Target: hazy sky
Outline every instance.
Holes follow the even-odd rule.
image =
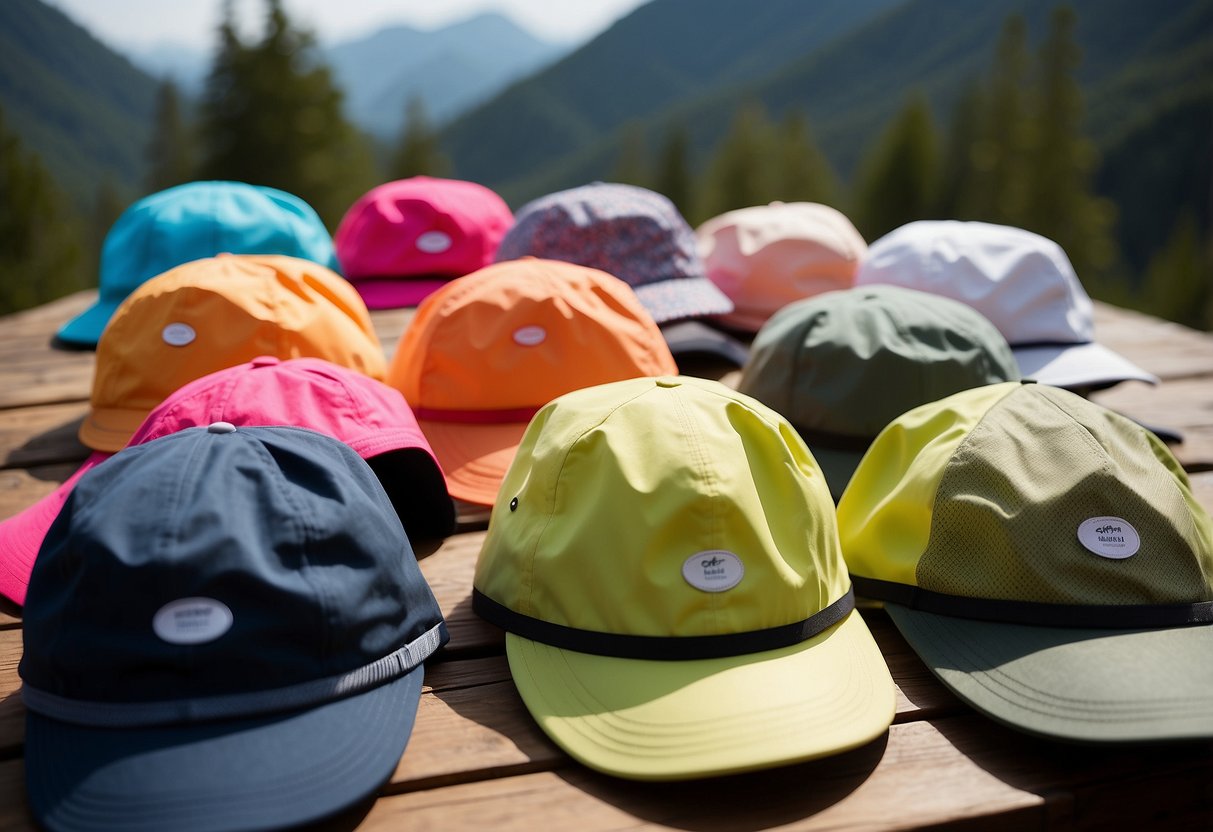
[[[577,41],[589,38],[645,0],[282,0],[294,20],[311,28],[325,44],[364,34],[389,24],[403,23],[425,29],[440,27],[488,10],[501,11],[538,36],[551,40]],[[46,0],[52,5],[57,6],[103,41],[114,46],[147,46],[166,41],[201,48],[210,48],[221,14],[223,0]],[[262,0],[233,0],[242,19],[260,20],[264,6]]]

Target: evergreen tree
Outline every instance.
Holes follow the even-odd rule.
[[[1026,102],[1030,62],[1025,21],[1021,15],[1012,15],[1005,23],[998,43],[981,122],[982,128],[973,150],[972,188],[969,193],[970,218],[1021,226],[1025,217],[1027,156],[1032,137]]]
[[[1025,174],[1026,190],[1026,212],[1024,226],[1057,242],[1066,251],[1078,274],[1088,282],[1088,292],[1096,289],[1101,275],[1105,274],[1115,259],[1116,252],[1110,231],[1114,216],[1111,203],[1095,196],[1092,185],[1096,156],[1094,146],[1082,133],[1083,106],[1081,90],[1074,76],[1082,55],[1073,37],[1075,18],[1073,10],[1063,6],[1053,12],[1049,36],[1039,51],[1037,78],[1033,92],[1033,141]]]
[[[402,135],[390,167],[389,178],[394,180],[423,175],[438,177],[448,176],[451,167],[449,158],[442,152],[437,131],[430,124],[423,100],[416,95],[407,102]]]
[[[178,88],[172,81],[166,81],[160,85],[157,97],[154,132],[148,149],[149,169],[145,185],[148,191],[155,192],[190,181],[194,174],[193,140],[182,118]]]
[[[695,224],[733,209],[766,204],[776,198],[778,183],[778,155],[775,150],[777,144],[774,129],[763,108],[755,103],[743,107],[736,113],[729,133],[719,145],[704,177]]]
[[[1180,218],[1167,245],[1152,258],[1146,273],[1141,306],[1146,311],[1197,329],[1213,330],[1213,252],[1208,239],[1202,240],[1197,223],[1191,212],[1185,212]]]
[[[778,179],[776,187],[777,198],[787,202],[814,202],[826,204],[837,204],[839,189],[838,179],[827,159],[813,140],[807,118],[802,112],[793,110],[785,116],[778,129]]]
[[[16,135],[8,131],[0,110],[0,315],[41,304],[89,285],[83,265],[78,222],[69,212],[63,199],[37,155],[26,152]]]
[[[977,218],[980,214],[977,205],[979,200],[975,172],[975,156],[978,151],[982,114],[985,107],[984,95],[981,85],[974,83],[968,86],[954,104],[950,125],[939,167],[940,176],[936,191],[937,198],[936,213],[943,218]]]
[[[689,140],[685,126],[679,123],[667,127],[659,157],[658,166],[653,175],[654,189],[668,197],[683,215],[687,216],[692,209],[693,183],[689,159]]]
[[[290,24],[279,0],[265,0],[266,18],[261,41],[245,45],[236,33],[230,1],[220,28],[220,47],[207,82],[201,108],[202,178],[237,180],[272,186],[296,194],[311,204],[329,225],[335,224],[347,207],[374,182],[371,154],[363,137],[352,128],[342,114],[342,97],[325,65],[319,61],[313,35]]]
[[[611,177],[612,181],[644,187],[648,186],[648,176],[647,145],[643,125],[637,121],[630,121],[622,129],[620,135],[619,150]]]
[[[915,95],[880,139],[868,157],[861,174],[856,211],[856,225],[866,239],[874,240],[907,222],[932,217],[935,202],[934,189],[936,177],[938,139],[928,104],[921,95]]]

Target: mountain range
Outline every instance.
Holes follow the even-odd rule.
[[[325,54],[339,83],[348,88],[347,111],[370,132],[386,137],[396,132],[407,98],[420,94],[433,121],[448,121],[440,136],[456,177],[487,183],[514,204],[544,193],[611,175],[624,134],[643,135],[652,149],[673,124],[688,131],[694,164],[701,165],[727,131],[738,106],[757,101],[775,118],[794,110],[805,113],[817,142],[842,178],[852,180],[862,157],[914,92],[925,96],[942,128],[962,90],[988,72],[1002,27],[1010,15],[1023,15],[1032,49],[1039,48],[1058,0],[813,0],[651,0],[572,52],[538,41],[501,16],[487,14],[436,32],[396,27],[330,47]],[[1191,211],[1202,228],[1208,226],[1213,83],[1213,0],[1069,0],[1078,17],[1074,36],[1083,53],[1077,76],[1085,98],[1087,129],[1103,159],[1096,182],[1136,237],[1121,242],[1137,267],[1164,241],[1180,211]],[[107,178],[138,192],[152,120],[156,81],[57,11],[36,0],[0,2],[0,101],[6,124],[37,152],[69,191],[88,199]]]
[[[336,81],[345,94],[346,114],[355,124],[376,137],[389,140],[399,135],[407,102],[414,97],[420,98],[431,121],[443,122],[488,99],[511,82],[554,60],[569,49],[569,45],[541,40],[499,13],[484,13],[444,27],[428,30],[398,24],[321,48],[321,58],[331,67]],[[130,59],[152,76],[174,79],[188,96],[200,96],[211,59],[209,51],[178,44],[163,43],[133,50]]]

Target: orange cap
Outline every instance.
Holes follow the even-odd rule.
[[[848,218],[834,208],[816,203],[775,203],[738,209],[708,220],[695,231],[709,278],[735,303],[733,312],[716,317],[723,325],[756,333],[776,311],[795,301],[829,291],[852,287],[859,264],[868,246]]]
[[[144,283],[120,305],[99,339],[90,410],[79,430],[80,440],[97,451],[120,451],[151,410],[177,388],[204,375],[269,354],[284,359],[308,356],[324,359],[383,381],[386,361],[364,303],[350,284],[331,270],[308,260],[286,256],[226,254],[185,263]]]
[[[627,283],[604,272],[565,262],[526,257],[494,264],[454,280],[423,301],[404,334],[389,369],[388,382],[402,391],[445,472],[451,496],[469,502],[491,506],[533,413],[553,399],[576,389],[637,377],[677,374],[677,366],[658,327]]]

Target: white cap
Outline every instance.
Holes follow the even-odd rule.
[[[1094,340],[1093,306],[1060,245],[1042,236],[1019,228],[985,223],[948,220],[911,222],[874,241],[856,276],[856,285],[884,283],[940,294],[968,304],[987,317],[1009,342],[1023,377],[1066,388],[1108,386],[1130,379],[1156,384],[1159,379]]]

